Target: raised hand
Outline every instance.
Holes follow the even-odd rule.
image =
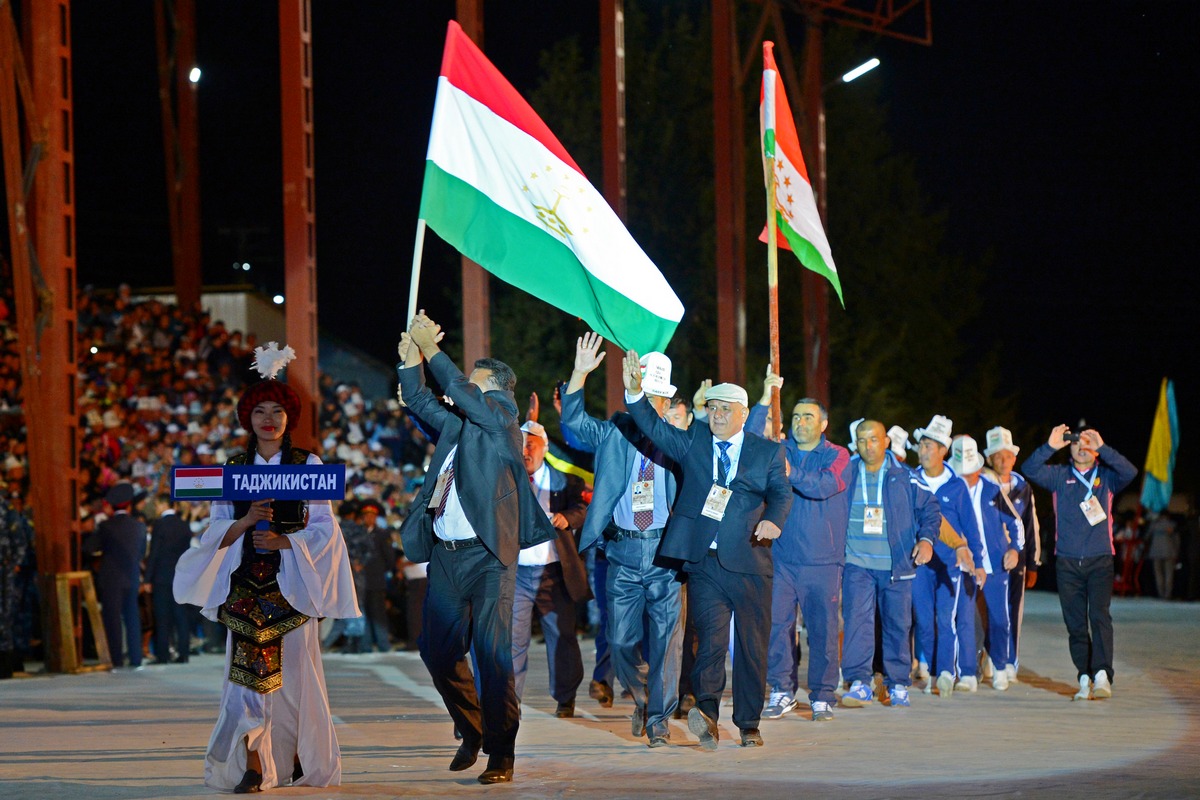
[[[642,375],[639,354],[634,350],[628,350],[625,355],[622,364],[622,372],[624,385],[626,390],[629,394],[634,395],[641,393],[642,389]]]
[[[1065,447],[1067,443],[1063,437],[1065,433],[1069,432],[1069,427],[1065,424],[1060,424],[1052,429],[1048,442],[1053,448],[1057,450]]]
[[[1103,440],[1097,431],[1091,429],[1083,431],[1080,435],[1080,446],[1088,450],[1097,451],[1103,446]]]
[[[604,360],[606,353],[603,349],[604,340],[600,335],[594,332],[589,332],[578,338],[577,343],[574,366],[575,371],[583,374],[587,374],[595,370]]]
[[[703,417],[707,415],[704,409],[707,393],[714,383],[711,379],[705,379],[694,394],[693,399],[693,412],[699,417]]]
[[[540,403],[539,398],[536,392],[532,392],[530,396],[526,414],[526,421],[538,422],[540,409]]]
[[[773,372],[772,365],[768,363],[766,369],[766,375],[763,382],[763,393],[759,403],[761,405],[770,405],[772,401],[772,389],[781,389],[785,380]]]
[[[556,385],[554,390],[553,399],[553,406],[555,409],[557,414],[561,417],[562,413],[562,409],[561,386]]]

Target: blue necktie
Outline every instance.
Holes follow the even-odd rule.
[[[717,479],[718,483],[722,486],[728,486],[728,474],[731,468],[731,461],[727,451],[731,446],[731,442],[723,441],[716,444],[719,449]]]

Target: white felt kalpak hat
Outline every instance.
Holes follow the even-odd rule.
[[[943,415],[934,415],[929,424],[924,428],[917,428],[912,435],[918,443],[923,438],[929,438],[949,448],[952,444],[952,421]]]
[[[984,466],[984,458],[979,454],[977,443],[971,436],[964,435],[955,438],[952,443],[950,465],[957,475],[968,475],[979,471]]]
[[[987,431],[986,436],[986,443],[987,447],[984,451],[984,456],[989,457],[1002,450],[1007,450],[1015,455],[1019,454],[1020,448],[1013,444],[1011,431],[1001,426],[997,426]]]
[[[665,354],[658,352],[651,352],[642,356],[639,360],[642,370],[642,390],[647,394],[670,398],[675,397],[676,387],[670,383],[672,367],[671,360]]]

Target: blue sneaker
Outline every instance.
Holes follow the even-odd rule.
[[[845,707],[863,707],[873,701],[873,694],[870,685],[856,680],[848,691],[841,697],[841,704]]]
[[[910,707],[909,696],[909,691],[907,686],[896,685],[891,688],[889,695],[890,705],[893,707]]]

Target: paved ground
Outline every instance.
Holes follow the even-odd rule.
[[[764,749],[740,749],[728,720],[722,726],[723,743],[716,753],[701,752],[681,722],[673,727],[674,748],[651,750],[630,735],[627,702],[605,710],[583,696],[577,719],[556,720],[546,689],[544,652],[533,660],[519,742],[515,784],[482,788],[474,779],[479,768],[458,775],[445,769],[455,749],[451,726],[418,658],[406,653],[326,657],[326,672],[343,755],[343,786],[327,789],[277,789],[273,796],[335,798],[476,796],[488,791],[511,797],[609,798],[659,796],[726,797],[742,791],[755,797],[924,798],[1177,798],[1200,797],[1200,606],[1120,599],[1114,603],[1118,657],[1114,699],[1072,703],[1074,681],[1056,596],[1037,592],[1030,596],[1020,682],[1004,694],[982,686],[978,693],[944,700],[914,692],[911,709],[838,710],[834,723],[817,725],[795,714],[763,723]],[[177,798],[213,794],[202,786],[202,756],[216,713],[223,662],[219,656],[202,656],[187,665],[152,666],[141,671],[20,679],[0,682],[0,798]]]

